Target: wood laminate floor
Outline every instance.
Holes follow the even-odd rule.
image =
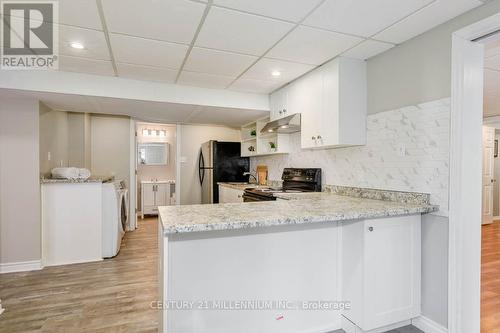
[[[35,332],[65,333],[92,332],[121,333],[158,332],[159,312],[150,308],[151,301],[158,300],[158,283],[157,279],[158,259],[157,234],[157,218],[151,218],[139,221],[139,229],[125,234],[119,256],[99,262],[51,267],[42,270],[24,273],[12,273],[0,275],[0,298],[5,311],[0,317],[0,333]]]
[[[482,238],[481,289],[481,333],[500,333],[500,221],[496,221],[492,224],[482,226]]]

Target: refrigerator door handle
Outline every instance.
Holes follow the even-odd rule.
[[[199,162],[199,176],[200,184],[203,184],[205,173],[204,159],[202,151],[200,151]]]

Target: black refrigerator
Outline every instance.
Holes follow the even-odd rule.
[[[250,161],[248,157],[241,157],[241,144],[238,142],[220,142],[212,140],[202,144],[199,157],[199,179],[202,190],[202,204],[219,203],[218,182],[248,182],[249,176],[243,174],[249,171],[250,167]]]

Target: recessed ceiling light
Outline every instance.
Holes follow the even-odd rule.
[[[72,48],[79,49],[84,49],[84,45],[82,43],[78,42],[73,42],[70,44]]]
[[[268,129],[268,132],[273,132],[275,130],[271,129]]]
[[[281,72],[279,71],[273,71],[272,70],[271,75],[275,77],[279,77],[281,74]]]

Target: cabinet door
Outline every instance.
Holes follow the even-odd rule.
[[[155,204],[155,199],[154,184],[148,183],[143,183],[142,186],[142,199],[144,206],[154,206]]]
[[[226,203],[228,202],[227,195],[227,188],[224,186],[219,185],[219,203]]]
[[[163,184],[156,184],[156,198],[155,205],[158,206],[165,206],[170,204],[169,199],[170,199],[169,190],[170,186],[169,184],[165,184],[161,183]]]
[[[322,94],[323,88],[322,71],[313,71],[303,78],[301,79],[300,86],[301,84],[300,92],[302,99],[300,100],[301,106],[301,144],[302,148],[311,148],[320,147],[322,144],[322,139],[323,135],[322,130]]]
[[[287,90],[288,89],[284,88],[282,89],[277,91],[270,95],[270,105],[271,109],[270,116],[270,120],[272,121],[283,117],[287,111]]]
[[[364,254],[364,318],[361,328],[365,330],[369,330],[417,317],[420,313],[420,294],[421,256],[420,215],[396,217],[365,221],[364,236],[365,241]]]
[[[339,84],[339,61],[334,61],[325,65],[322,69],[322,76],[323,84],[321,114],[320,118],[321,124],[321,146],[328,146],[337,145],[339,142],[339,97],[340,99],[339,92],[340,91]]]

